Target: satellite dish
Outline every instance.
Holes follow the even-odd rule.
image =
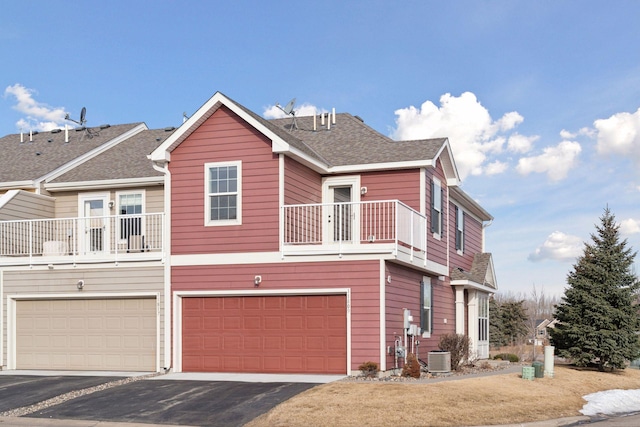
[[[81,111],[80,118],[79,122],[75,120],[70,118],[69,114],[66,114],[65,116],[65,120],[68,120],[73,122],[81,126],[83,126],[86,122],[86,107],[83,107]]]
[[[291,126],[291,129],[296,128],[294,129],[298,129],[297,123],[296,120],[294,108],[296,100],[296,98],[293,98],[287,103],[285,107],[280,106],[277,102],[275,106],[282,110],[285,114],[290,116],[293,118]]]
[[[295,116],[294,105],[295,107],[296,98],[293,98],[293,99],[289,101],[285,107],[280,106],[279,103],[276,103],[276,106],[280,109],[286,114],[288,115]]]

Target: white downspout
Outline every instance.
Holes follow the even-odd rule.
[[[164,274],[164,364],[163,369],[167,371],[172,368],[171,347],[171,307],[172,303],[171,292],[171,174],[168,168],[168,162],[158,163],[160,162],[152,162],[153,169],[164,174],[164,247],[163,252]]]

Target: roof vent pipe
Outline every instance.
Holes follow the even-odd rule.
[[[324,117],[325,113],[323,111],[321,114],[321,126],[324,126],[325,124],[325,115]]]
[[[336,125],[336,117],[335,108],[332,108],[332,124]]]
[[[68,127],[66,123],[65,125],[65,143],[68,143],[69,141]]]
[[[20,142],[23,143],[24,143],[24,135],[23,130],[21,130],[20,135]]]
[[[330,130],[331,128],[331,126],[330,113],[327,113],[327,130]]]
[[[314,110],[313,119],[313,131],[315,132],[317,129],[317,114]]]
[[[33,142],[33,133],[32,129],[30,129],[29,142]]]

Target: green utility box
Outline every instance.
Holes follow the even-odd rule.
[[[544,364],[541,362],[536,361],[532,363],[532,367],[534,368],[535,376],[535,378],[543,378],[544,376]]]
[[[525,379],[533,381],[534,380],[535,368],[533,367],[522,367],[522,378]]]

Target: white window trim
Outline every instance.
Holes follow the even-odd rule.
[[[455,222],[455,229],[456,227],[454,238],[457,239],[457,233],[459,229],[461,233],[461,244],[459,249],[456,248],[458,255],[463,255],[465,247],[465,235],[464,231],[465,226],[464,215],[464,211],[460,205],[456,205],[457,209],[457,215]],[[462,228],[459,228],[460,224],[462,224]],[[455,239],[453,243],[455,244]],[[462,221],[459,220],[462,219]]]
[[[242,225],[242,161],[228,161],[226,162],[215,162],[205,163],[204,168],[204,226],[219,226]],[[228,220],[210,220],[210,211],[209,174],[209,169],[213,167],[222,167],[225,166],[237,166],[237,182],[236,219]]]
[[[431,196],[433,200],[434,209],[439,212],[439,220],[438,224],[439,230],[438,232],[433,232],[433,237],[440,241],[443,233],[443,207],[444,203],[442,195],[442,182],[437,178],[433,176],[433,192]],[[437,200],[436,196],[440,202],[438,207],[435,202]]]
[[[141,199],[142,209],[141,213],[142,217],[141,226],[142,230],[145,230],[145,223],[146,203],[146,192],[143,188],[139,190],[117,191],[115,194],[115,212],[111,212],[110,215],[121,216],[120,211],[120,196],[124,195],[135,194],[141,194]],[[121,232],[119,228],[120,228],[120,222],[119,220],[115,222],[118,229],[115,235],[117,240],[121,243],[126,243],[126,239],[120,239]]]
[[[431,278],[427,276],[423,276],[422,280],[420,284],[421,287],[420,294],[422,298],[420,302],[420,312],[421,326],[423,325],[422,318],[424,315],[424,297],[425,287],[429,290],[430,305],[429,310],[429,324],[430,330],[422,330],[422,338],[430,338],[433,330],[433,295]]]

